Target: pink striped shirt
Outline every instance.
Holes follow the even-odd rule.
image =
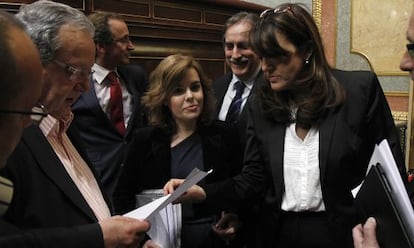
[[[109,208],[106,203],[98,184],[90,168],[82,158],[68,137],[66,131],[73,119],[73,115],[70,111],[62,120],[58,120],[49,115],[43,119],[39,126],[43,133],[46,137],[56,154],[59,158],[70,177],[81,193],[86,201],[93,211],[98,221],[108,218],[111,216]]]

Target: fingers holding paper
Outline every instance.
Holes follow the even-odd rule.
[[[201,187],[197,185],[193,185],[172,203],[194,202],[201,202],[205,200],[206,199],[206,195],[205,191]],[[174,192],[180,185],[184,183],[185,179],[171,179],[164,185],[163,190],[165,195],[170,194]]]
[[[158,245],[158,244],[151,240],[147,240],[149,241],[146,241],[144,245],[143,244],[142,248],[160,248],[162,247]]]
[[[380,248],[376,238],[376,222],[374,218],[370,217],[363,226],[360,224],[354,227],[352,231],[353,233],[354,247],[357,248]]]
[[[140,242],[145,238],[145,234],[150,228],[150,224],[149,222],[132,218],[119,216],[114,216],[110,218],[99,222],[100,227],[101,227],[104,240],[104,248],[127,247],[137,247]]]

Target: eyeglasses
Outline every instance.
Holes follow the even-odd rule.
[[[414,43],[410,43],[406,45],[408,53],[412,59],[413,57],[414,59]]]
[[[263,11],[260,15],[260,18],[264,18],[268,13],[278,14],[279,13],[286,13],[286,12],[290,13],[294,15],[293,11],[291,7],[292,6],[287,6],[287,7],[280,9],[282,8],[271,9],[267,9]]]
[[[41,103],[39,103],[31,109],[33,110],[31,111],[11,110],[0,109],[0,113],[10,114],[14,114],[29,115],[32,121],[36,123],[40,123],[43,119],[45,117],[48,115],[48,111],[46,109]]]
[[[53,60],[54,63],[63,69],[71,81],[76,82],[78,82],[86,78],[88,79],[92,72],[94,71],[88,71],[80,68],[76,68],[65,63],[57,60]]]
[[[125,35],[125,36],[118,39],[113,39],[114,42],[119,42],[123,44],[127,44],[131,42],[130,37],[127,35]]]

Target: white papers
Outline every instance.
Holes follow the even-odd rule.
[[[192,186],[196,184],[206,176],[212,172],[212,170],[205,172],[195,168],[187,177],[183,183],[172,193],[168,195],[164,196],[128,213],[124,214],[124,216],[130,217],[138,219],[149,219],[156,213],[174,201]]]
[[[386,178],[391,189],[391,196],[401,216],[402,221],[407,229],[408,234],[410,238],[414,237],[414,211],[409,198],[404,184],[402,180],[387,140],[383,140],[380,144],[376,146],[373,153],[370,161],[368,167],[367,174],[370,169],[372,165],[380,164]]]
[[[160,247],[179,248],[180,246],[181,229],[182,221],[181,208],[181,204],[173,204],[169,203],[166,207],[162,209],[158,212],[152,215],[152,217],[148,219],[151,224],[151,229],[146,233],[151,237],[152,241],[159,245]],[[159,198],[163,196],[163,189],[155,189],[153,190],[146,190],[142,192],[136,196],[137,200],[137,206],[142,206]]]
[[[123,215],[125,216],[140,219],[145,219],[149,221],[153,227],[147,232],[153,241],[162,247],[176,248],[180,248],[181,217],[181,205],[172,205],[171,203],[175,200],[191,187],[197,183],[213,171],[212,170],[205,172],[195,168],[187,177],[183,183],[172,193],[162,197],[162,190],[151,190],[143,191],[141,194],[137,195],[137,200],[139,205],[146,204],[138,208]]]

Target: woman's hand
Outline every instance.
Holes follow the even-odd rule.
[[[204,190],[199,186],[198,185],[194,185],[191,187],[184,193],[178,198],[173,202],[176,203],[180,203],[193,201],[194,202],[201,202],[205,200],[206,198],[206,194]],[[165,195],[172,193],[177,188],[184,182],[184,179],[171,179],[164,185],[163,190]]]

